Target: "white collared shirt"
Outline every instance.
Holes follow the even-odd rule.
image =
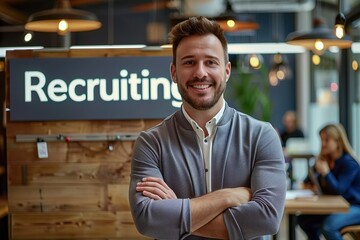
[[[209,121],[206,124],[206,129],[208,133],[208,135],[206,138],[203,130],[186,112],[184,108],[182,108],[182,110],[186,118],[189,122],[193,128],[197,135],[198,142],[201,149],[204,162],[204,167],[205,171],[207,188],[207,192],[211,192],[212,191],[211,180],[211,171],[212,153],[213,141],[217,127],[217,124],[222,116],[224,112],[225,106],[225,100],[224,103],[222,107],[218,113]]]

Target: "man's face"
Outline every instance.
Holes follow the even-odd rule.
[[[178,84],[179,91],[183,99],[183,103],[185,107],[190,106],[195,109],[200,110],[208,110],[218,103],[223,94],[228,79],[230,75],[231,67],[229,62],[225,64],[224,61],[224,54],[222,46],[219,40],[213,35],[207,35],[203,36],[193,36],[185,38],[180,42],[176,52],[176,66],[171,65],[171,73],[173,81]]]

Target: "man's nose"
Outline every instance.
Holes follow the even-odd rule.
[[[205,65],[206,64],[200,63],[198,65],[197,63],[194,73],[194,77],[201,79],[207,76],[207,69]]]

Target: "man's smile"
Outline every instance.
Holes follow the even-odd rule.
[[[190,85],[190,86],[196,89],[200,89],[201,90],[209,88],[211,85],[209,84],[194,84]]]

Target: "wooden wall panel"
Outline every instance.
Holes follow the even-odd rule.
[[[108,211],[126,211],[126,210],[130,211],[128,196],[129,185],[127,184],[120,185],[114,184],[109,184],[107,189],[108,191],[108,198],[107,207]]]
[[[26,122],[12,122],[6,115],[6,148],[8,179],[9,231],[10,239],[17,240],[68,239],[74,240],[79,239],[106,240],[125,239],[129,240],[148,239],[138,233],[132,220],[128,199],[128,189],[132,151],[134,144],[134,140],[118,141],[60,141],[47,141],[48,158],[38,158],[36,142],[26,142],[18,140],[17,136],[37,136],[41,135],[56,136],[98,134],[115,135],[123,133],[137,134],[159,123],[162,120],[114,120],[48,121]],[[16,58],[97,57],[133,55],[131,56],[158,55],[167,56],[171,54],[170,50],[154,52],[134,50],[107,49],[109,50],[68,50],[52,52],[42,51],[11,51],[6,54],[8,59]],[[9,74],[7,74],[6,99],[5,107],[9,107]]]
[[[54,185],[23,186],[9,187],[8,191],[9,209],[12,212],[17,212],[21,211],[28,212],[55,212],[62,211],[66,212],[70,211],[99,211],[106,210],[106,204],[107,196],[105,186],[99,185],[81,185],[81,186],[73,184],[70,185],[66,184],[52,184]]]
[[[94,213],[84,212],[62,213],[14,213],[11,217],[11,235],[13,239],[29,239],[38,240],[40,235],[42,239],[69,239],[73,240],[80,239],[135,239],[150,239],[138,234],[133,223],[130,213],[127,211],[125,212],[101,212]]]
[[[43,162],[25,163],[13,163],[8,167],[12,177],[10,180],[11,185],[45,184],[57,183],[92,184],[123,183],[129,183],[130,160],[128,157],[125,162],[119,161],[110,162],[72,163],[56,163],[44,161]]]
[[[106,133],[111,134],[125,132],[138,133],[160,122],[161,120],[147,121],[127,121],[114,123],[109,121],[98,121],[29,123],[25,122],[8,122],[7,135],[8,187],[8,194],[10,225],[10,236],[12,240],[31,239],[107,239],[147,239],[136,231],[130,212],[128,197],[128,186],[129,182],[131,158],[134,141],[51,141],[47,142],[49,158],[38,158],[36,142],[18,142],[15,137],[20,135],[67,134],[82,134]]]

